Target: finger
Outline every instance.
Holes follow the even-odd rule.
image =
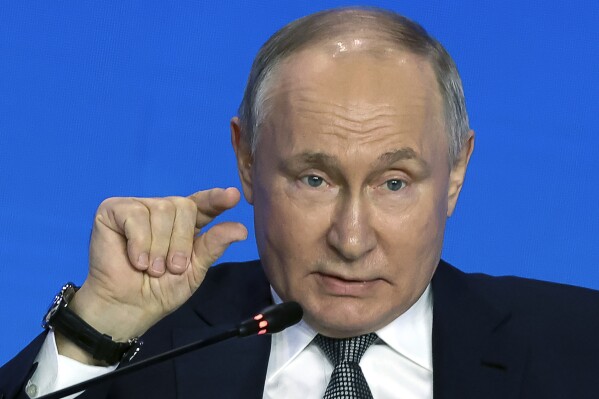
[[[133,209],[128,212],[130,212],[124,225],[124,230],[127,241],[127,250],[130,262],[135,268],[141,271],[147,270],[149,266],[149,257],[151,242],[151,236],[149,212],[145,206],[137,202]]]
[[[194,241],[193,250],[191,260],[196,286],[200,284],[203,279],[206,272],[211,265],[221,256],[231,243],[247,239],[248,232],[245,226],[239,223],[231,222],[225,222],[213,226]]]
[[[100,205],[96,219],[110,229],[125,236],[127,243],[127,254],[130,264],[135,268],[141,271],[148,269],[149,263],[149,254],[151,242],[151,233],[150,226],[149,211],[146,206],[135,199],[129,198],[109,198]]]
[[[149,210],[149,215],[151,230],[151,245],[149,255],[149,267],[146,272],[153,277],[158,277],[165,273],[166,269],[166,260],[169,247],[172,230],[176,213],[176,207],[170,200],[162,198],[156,198],[152,199],[139,199]]]
[[[236,205],[240,199],[240,194],[239,190],[233,187],[231,187],[226,189],[218,188],[202,191],[193,194],[188,197],[190,199],[196,204],[198,212],[196,216],[196,228],[201,228],[208,224],[217,216],[226,210],[230,209]]]
[[[190,262],[195,232],[195,225],[197,209],[196,205],[191,199],[180,197],[170,197],[169,199],[176,205],[176,212],[170,240],[169,250],[167,258],[167,270],[172,273],[177,274],[183,273],[187,268]]]

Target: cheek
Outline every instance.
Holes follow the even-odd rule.
[[[440,255],[445,224],[447,202],[440,187],[430,184],[420,190],[413,197],[410,202],[400,209],[387,209],[383,212],[379,212],[377,216],[378,222],[383,227],[384,235],[382,241],[386,252],[393,258],[392,262],[401,264],[420,265],[436,264]]]
[[[271,276],[277,280],[292,280],[291,276],[306,272],[321,256],[324,252],[325,238],[329,217],[326,206],[318,206],[300,200],[289,193],[284,184],[280,183],[265,187],[257,187],[254,206],[254,221],[258,248],[260,256],[265,266],[272,270]]]
[[[257,227],[263,228],[261,232],[271,236],[272,240],[283,239],[292,239],[297,240],[292,244],[301,244],[323,233],[330,221],[334,200],[333,196],[314,193],[299,188],[297,183],[277,174],[273,174],[267,179],[263,179],[263,184],[257,185],[256,189],[254,209]]]
[[[270,189],[267,194],[260,198],[257,198],[254,208],[256,225],[256,229],[270,241],[285,244],[287,241],[291,241],[286,246],[290,246],[292,241],[299,240],[297,243],[301,243],[303,234],[313,223],[315,216],[313,212],[297,206],[290,198],[280,191]]]

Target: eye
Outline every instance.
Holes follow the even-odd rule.
[[[392,180],[387,180],[385,183],[387,188],[392,191],[398,191],[406,186],[408,184],[404,181],[399,179],[390,179]]]
[[[310,175],[306,176],[303,176],[301,179],[302,182],[307,185],[311,187],[316,188],[321,187],[325,182],[325,181],[322,177],[315,175]]]

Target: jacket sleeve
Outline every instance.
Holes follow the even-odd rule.
[[[34,361],[46,337],[45,331],[37,337],[27,346],[12,359],[0,368],[0,399],[4,399],[29,398],[24,391],[25,386],[31,375],[35,372],[36,366]]]

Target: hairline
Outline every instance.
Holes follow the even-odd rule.
[[[279,30],[262,46],[254,62],[246,90],[239,111],[243,135],[250,145],[253,154],[255,153],[260,134],[260,128],[269,113],[265,105],[272,85],[283,64],[295,55],[306,49],[314,48],[342,35],[368,32],[383,40],[395,49],[420,57],[427,62],[433,71],[443,106],[443,123],[448,142],[448,159],[451,167],[457,160],[469,130],[468,118],[461,80],[453,59],[439,42],[427,33],[420,25],[392,11],[370,7],[348,7],[323,11],[292,22]],[[288,50],[283,48],[276,51],[280,41],[294,42],[290,34],[285,38],[286,29],[296,28],[307,18],[317,18],[320,14],[324,18],[333,18],[346,12],[360,14],[359,17],[369,17],[373,20],[365,24],[362,30],[343,21],[336,26],[326,28],[335,36],[314,35]],[[385,29],[389,26],[378,27],[374,22],[381,20],[386,24],[395,24],[408,31],[408,34],[416,37],[419,43],[410,43],[413,37],[398,37]],[[268,50],[274,51],[274,57],[268,59]],[[257,68],[259,73],[254,76]]]

